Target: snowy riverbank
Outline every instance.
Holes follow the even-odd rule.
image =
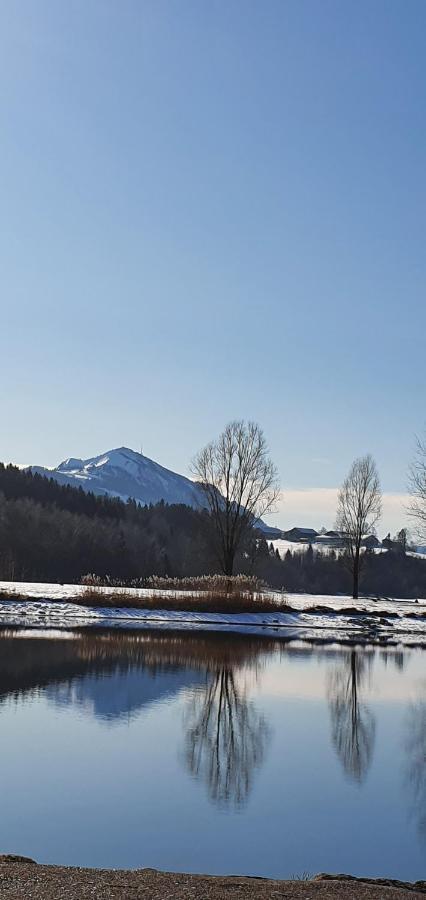
[[[0,601],[0,626],[57,628],[89,626],[128,627],[157,627],[164,626],[260,632],[267,630],[317,636],[320,640],[334,635],[355,639],[393,640],[400,642],[413,641],[426,645],[426,602],[397,599],[362,599],[355,601],[348,597],[323,595],[289,594],[284,597],[291,611],[240,613],[198,612],[190,609],[178,611],[164,608],[164,596],[170,593],[171,600],[177,592],[161,592],[163,606],[156,609],[144,609],[141,605],[144,596],[151,599],[157,595],[154,590],[122,588],[120,595],[129,599],[129,605],[120,607],[79,604],[78,600],[85,590],[84,586],[34,583],[0,582],[0,592],[9,597]],[[267,596],[281,601],[284,596],[270,592]],[[98,588],[99,595],[111,593],[108,588]],[[132,605],[132,599],[140,604],[137,608]]]

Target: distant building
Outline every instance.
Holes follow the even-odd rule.
[[[382,547],[389,551],[393,551],[395,552],[402,553],[404,550],[403,546],[400,541],[392,540],[389,532],[388,535],[383,539],[382,543]]]
[[[285,540],[297,542],[312,543],[316,541],[319,535],[319,534],[316,530],[308,528],[293,527],[291,530],[285,531],[283,535]]]
[[[372,535],[367,535],[363,537],[361,542],[361,546],[367,549],[374,549],[380,547],[380,542],[375,535],[371,534]]]
[[[333,530],[330,530],[318,536],[317,542],[323,544],[324,546],[336,548],[341,548],[345,546],[345,535],[341,532]]]

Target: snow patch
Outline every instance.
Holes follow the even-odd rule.
[[[307,630],[316,634],[323,632],[356,636],[361,634],[379,638],[401,640],[404,635],[426,644],[426,619],[407,618],[407,613],[426,611],[426,601],[394,599],[377,600],[366,598],[356,601],[346,596],[291,594],[285,596],[286,602],[293,607],[293,612],[249,613],[218,613],[170,610],[159,608],[155,610],[131,607],[132,598],[141,602],[144,596],[151,599],[157,595],[185,596],[185,592],[122,588],[120,594],[129,598],[129,607],[90,607],[68,602],[72,598],[76,598],[85,591],[85,586],[32,583],[0,582],[0,592],[28,596],[28,600],[0,600],[0,624],[11,626],[46,627],[63,627],[96,624],[101,625],[152,625],[156,624],[191,627],[228,627],[240,629],[279,629],[286,628]],[[283,594],[270,591],[267,596],[272,599],[283,600]],[[361,615],[341,614],[346,605]],[[307,612],[313,606],[320,607],[319,613]],[[378,608],[383,615],[374,619],[370,613],[376,613]],[[99,593],[110,593],[110,588],[98,588]]]

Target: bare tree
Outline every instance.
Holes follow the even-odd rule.
[[[232,576],[234,568],[235,556],[243,541],[258,519],[272,510],[279,494],[277,471],[271,459],[262,429],[254,422],[234,421],[229,423],[217,440],[210,443],[196,455],[192,465],[192,471],[202,487],[214,528],[218,558],[224,574]]]
[[[348,475],[339,491],[336,524],[337,529],[341,532],[345,543],[353,577],[353,598],[357,600],[359,589],[359,576],[362,563],[361,546],[363,536],[374,528],[381,515],[381,494],[380,483],[376,465],[370,454],[354,460]]]
[[[407,513],[415,520],[417,532],[420,540],[426,541],[426,436],[422,439],[417,437],[417,447],[415,457],[409,471],[409,487],[412,499]]]

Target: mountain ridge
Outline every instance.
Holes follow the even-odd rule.
[[[34,465],[26,466],[26,470],[54,479],[59,483],[81,488],[100,496],[117,497],[124,501],[133,499],[142,505],[156,504],[162,501],[169,504],[182,504],[198,509],[206,508],[205,497],[201,486],[187,477],[164,467],[155,461],[128,447],[122,446],[90,458],[69,457],[53,468]],[[259,520],[258,527],[271,537],[281,530],[269,526]]]
[[[25,468],[29,471],[52,478],[63,484],[69,484],[100,495],[118,497],[123,500],[134,499],[143,505],[154,504],[162,501],[170,503],[182,503],[196,508],[204,506],[202,489],[188,478],[164,467],[140,453],[123,446],[86,459],[75,457],[69,457],[53,468],[32,465]]]

